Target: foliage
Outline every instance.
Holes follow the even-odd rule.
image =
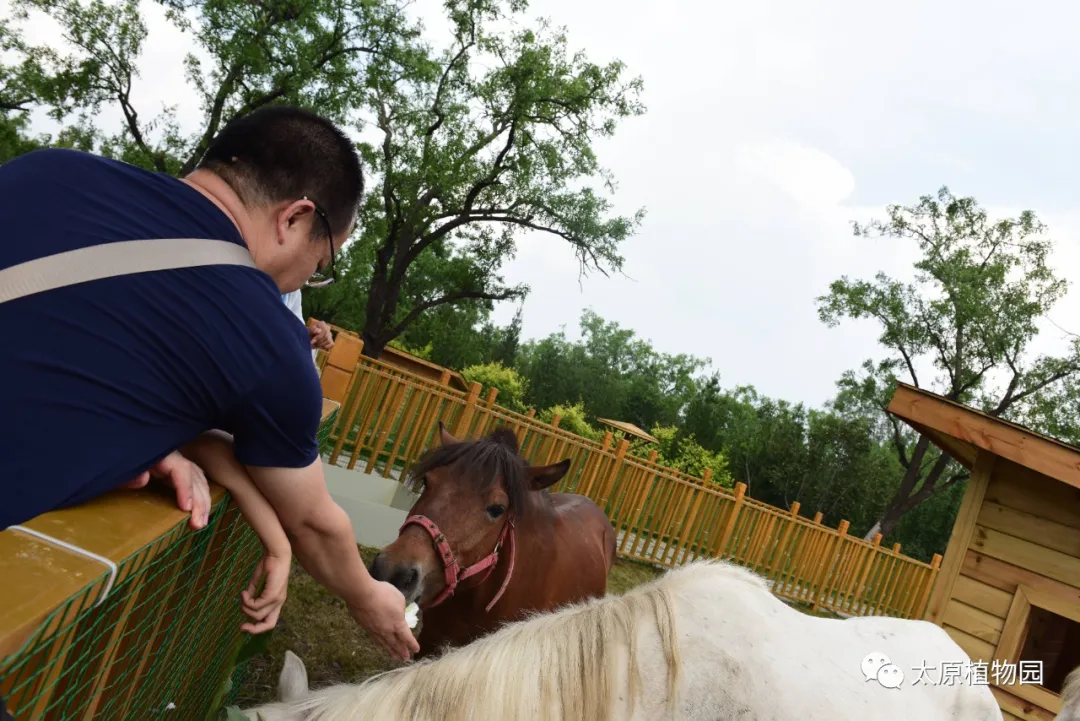
[[[709,362],[683,354],[671,355],[657,352],[650,343],[637,337],[633,331],[604,320],[590,310],[584,310],[581,317],[581,340],[569,341],[564,331],[521,344],[517,368],[529,381],[529,403],[538,408],[582,402],[587,410],[590,422],[599,417],[630,422],[644,428],[659,424],[669,425],[678,423],[683,406],[696,388],[695,374]]]
[[[652,450],[658,451],[657,461],[660,465],[673,468],[691,476],[702,477],[707,469],[713,471],[709,482],[729,489],[734,486],[734,481],[729,471],[727,458],[722,451],[710,451],[697,442],[693,435],[683,433],[675,426],[657,426],[651,429],[650,434],[658,440],[660,444],[654,444],[643,439],[636,439],[630,443],[630,453],[646,459]]]
[[[514,368],[507,368],[497,361],[483,364],[470,366],[461,371],[463,377],[470,383],[479,382],[483,387],[482,395],[487,393],[489,388],[496,388],[500,391],[496,400],[497,404],[513,411],[521,412],[525,411],[524,400],[527,390],[527,383]]]
[[[603,440],[604,432],[594,427],[588,421],[583,401],[579,401],[574,404],[557,404],[541,411],[536,417],[543,423],[551,424],[556,415],[560,416],[560,428],[585,438],[599,442]]]
[[[1037,323],[1065,292],[1065,281],[1057,277],[1047,263],[1053,245],[1033,212],[1024,210],[1018,217],[992,221],[973,198],[956,198],[943,186],[935,197],[924,195],[914,207],[888,206],[887,220],[854,226],[857,237],[879,236],[917,243],[920,253],[914,282],[903,282],[878,272],[874,281],[842,279],[832,282],[829,294],[818,299],[821,321],[834,326],[842,319],[874,319],[882,328],[879,342],[887,354],[885,360],[863,362],[861,374],[850,370],[841,378],[835,407],[842,412],[867,413],[884,410],[900,380],[1001,417],[1050,426],[1074,441],[1080,439],[1076,423],[1053,410],[1080,373],[1080,339],[1075,339],[1067,355],[1029,357],[1028,349],[1038,332]],[[883,414],[904,475],[869,536],[879,529],[887,535],[903,515],[934,495],[968,478],[968,472],[890,414]]]
[[[131,93],[148,32],[137,0],[107,3],[102,0],[13,0],[14,18],[22,24],[37,12],[52,18],[65,30],[63,47],[35,46],[21,41],[12,49],[17,61],[4,70],[8,76],[15,75],[22,107],[36,105],[47,108],[51,117],[82,133],[99,152],[147,168],[182,176],[192,170],[216,132],[230,120],[268,104],[283,102],[310,108],[341,123],[355,122],[354,110],[367,94],[367,63],[373,56],[395,63],[411,61],[418,30],[405,20],[401,4],[363,0],[297,0],[250,3],[239,0],[159,0],[171,22],[191,37],[191,42],[209,62],[190,52],[185,61],[187,80],[200,97],[202,120],[193,133],[180,130],[172,106],[150,119],[141,118]],[[94,126],[94,120],[104,106],[118,107],[125,121],[119,131]]]
[[[525,3],[517,0],[449,0],[446,4],[450,44],[438,50],[425,47],[409,62],[398,64],[379,57],[371,61],[365,109],[380,139],[360,146],[367,166],[373,171],[375,192],[368,194],[359,219],[362,234],[352,251],[365,259],[353,265],[363,278],[356,283],[368,289],[364,325],[365,353],[374,354],[433,308],[472,299],[486,304],[526,295],[527,286],[506,286],[498,273],[503,262],[514,254],[518,237],[529,231],[566,242],[579,259],[580,273],[621,269],[619,246],[641,224],[643,210],[629,217],[610,215],[611,203],[594,189],[595,182],[612,189],[611,175],[599,165],[592,146],[595,139],[613,135],[618,120],[642,114],[640,79],[626,79],[623,63],[594,64],[582,52],[570,54],[566,34],[543,23],[523,28]]]
[[[419,348],[413,348],[408,346],[403,343],[396,341],[392,341],[389,345],[399,350],[425,360],[431,361],[433,353],[432,345],[430,342],[424,346]]]

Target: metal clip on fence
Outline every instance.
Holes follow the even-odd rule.
[[[110,591],[117,575],[117,565],[109,559],[82,548],[27,527],[19,525],[8,526],[8,530],[16,530],[39,538],[47,542],[106,565],[109,570],[109,578],[97,602],[94,606],[95,608],[104,602]]]

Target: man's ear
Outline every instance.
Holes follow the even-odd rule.
[[[569,469],[571,463],[570,459],[566,459],[558,463],[545,466],[527,466],[525,470],[526,478],[529,480],[532,490],[541,490],[549,487],[562,479]]]
[[[309,216],[312,224],[318,222],[316,214],[310,201],[300,200],[296,200],[284,206],[278,214],[278,227],[277,240],[279,244],[283,244],[288,233],[292,230],[294,225],[300,222],[304,216]]]
[[[460,441],[448,432],[445,427],[444,423],[440,420],[439,423],[439,428],[441,441],[441,445],[445,446],[452,445],[459,443]]]

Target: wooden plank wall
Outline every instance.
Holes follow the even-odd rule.
[[[942,626],[973,659],[991,663],[1016,589],[1021,584],[1061,596],[1080,607],[1080,491],[999,457],[977,517],[971,543],[964,557],[961,569],[941,620]],[[1032,721],[1053,721],[1053,714],[996,687],[995,692],[1007,719],[1016,718]]]

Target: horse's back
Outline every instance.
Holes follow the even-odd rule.
[[[558,576],[567,579],[570,585],[590,589],[582,593],[573,592],[566,599],[575,601],[589,596],[602,595],[606,590],[606,579],[614,559],[615,549],[615,532],[608,518],[590,498],[578,494],[564,493],[554,493],[549,496],[555,513],[555,521],[552,542],[552,563]]]
[[[959,679],[952,685],[941,684],[937,672],[948,663],[960,668],[970,659],[945,631],[930,622],[878,617],[838,620],[809,616],[780,601],[759,577],[725,564],[676,570],[684,579],[673,581],[687,683],[702,690],[692,696],[707,696],[709,686],[717,687],[711,696],[714,706],[703,715],[690,714],[687,718],[735,718],[739,712],[749,717],[765,719],[799,718],[808,721],[871,719],[878,721],[999,721],[1003,718],[989,687]],[[878,666],[891,664],[899,669],[880,675]],[[863,664],[870,654],[878,654],[878,664]],[[918,669],[939,669],[917,679]]]

